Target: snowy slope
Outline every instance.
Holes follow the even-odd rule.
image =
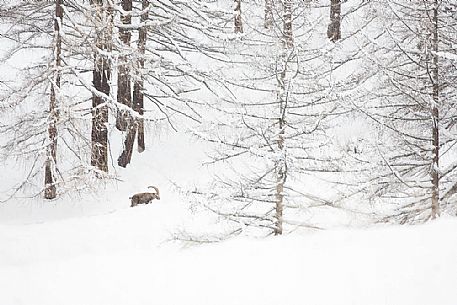
[[[271,304],[354,305],[457,305],[457,220],[445,219],[422,226],[347,230],[334,230],[264,239],[237,238],[221,243],[188,248],[177,242],[169,242],[172,235],[183,228],[193,232],[205,232],[205,219],[189,210],[189,200],[180,197],[173,187],[173,181],[191,190],[192,185],[207,178],[206,169],[198,165],[204,154],[204,148],[181,134],[173,134],[154,141],[143,155],[133,155],[140,161],[119,172],[120,181],[108,185],[97,194],[71,198],[62,198],[53,202],[36,200],[13,201],[0,205],[0,305],[140,305],[144,304],[195,305],[267,305]],[[150,184],[159,185],[162,199],[147,206],[130,207],[128,198],[132,193],[143,191]],[[166,145],[167,151],[158,148]]]
[[[304,235],[291,235],[261,240],[239,238],[226,242],[183,249],[178,243],[164,243],[176,222],[162,201],[152,205],[120,210],[108,214],[25,225],[0,225],[0,304],[53,305],[112,305],[161,304],[180,305],[270,304],[383,305],[457,304],[457,220],[443,219],[423,226],[378,228],[374,229],[327,231]]]
[[[125,169],[120,167],[114,169],[117,178],[105,185],[101,184],[96,188],[78,193],[75,189],[51,202],[40,197],[31,198],[23,197],[15,197],[8,201],[0,203],[0,224],[25,224],[110,213],[116,210],[129,208],[132,194],[148,191],[148,186],[153,185],[159,187],[162,197],[161,203],[166,209],[166,214],[175,219],[179,219],[182,212],[186,213],[188,206],[183,202],[175,188],[175,185],[191,189],[199,182],[208,179],[207,170],[200,165],[205,155],[201,143],[196,143],[183,133],[168,133],[164,130],[159,138],[152,130],[148,135],[146,151],[140,154],[134,150],[131,164]],[[4,169],[5,177],[17,177],[17,168],[1,164],[0,168]],[[0,200],[5,196],[9,181],[3,180],[0,184]],[[121,150],[120,143],[117,147],[111,147],[114,156],[118,156]]]

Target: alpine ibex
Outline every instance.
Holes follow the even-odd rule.
[[[148,188],[153,188],[155,191],[155,193],[146,192],[142,193],[138,193],[129,198],[130,200],[131,198],[131,207],[133,207],[139,204],[147,204],[151,201],[155,199],[160,200],[159,190],[157,187],[153,186],[149,186]]]

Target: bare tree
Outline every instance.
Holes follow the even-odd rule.
[[[92,97],[92,130],[91,139],[92,143],[91,164],[103,172],[108,172],[108,111],[107,98],[110,94],[111,66],[111,61],[107,54],[112,50],[112,9],[109,2],[101,0],[95,0],[93,4],[95,8],[97,25],[96,32],[96,49],[93,74],[93,85],[96,91]]]
[[[139,114],[139,118],[136,119],[137,124],[138,136],[137,140],[138,146],[138,151],[141,152],[145,151],[144,126],[144,73],[139,73],[136,77],[134,82],[133,101],[133,109]],[[140,19],[142,25],[139,29],[138,44],[138,61],[137,59],[138,70],[144,70],[145,66],[145,56],[147,37],[147,30],[146,23],[149,18],[148,10],[150,5],[149,0],[142,0],[142,8],[141,6],[142,13]]]
[[[259,235],[280,235],[290,231],[292,226],[316,229],[316,225],[294,216],[297,210],[309,212],[315,206],[323,206],[327,202],[322,194],[314,194],[310,186],[313,172],[324,171],[331,167],[329,160],[318,152],[329,142],[326,135],[326,123],[333,109],[334,98],[329,87],[323,85],[330,72],[328,59],[320,55],[320,49],[314,49],[308,42],[316,38],[317,32],[311,25],[316,21],[310,13],[311,6],[302,7],[293,1],[285,1],[278,4],[271,29],[264,30],[261,34],[262,40],[248,32],[238,44],[228,51],[234,66],[231,78],[224,73],[225,86],[229,88],[223,99],[211,106],[218,119],[206,121],[195,135],[215,146],[209,164],[214,164],[218,170],[208,189],[202,188],[192,192],[197,202],[226,222],[228,235],[243,233]],[[246,15],[245,22],[262,19],[258,16]],[[254,14],[259,12],[248,6],[245,10],[246,14]],[[253,55],[240,52],[247,45]],[[259,24],[251,23],[250,27],[259,29]]]
[[[91,178],[93,172],[90,166],[90,123],[86,119],[90,113],[88,104],[89,94],[96,91],[86,77],[80,77],[81,73],[92,71],[91,67],[85,66],[93,55],[94,47],[88,30],[90,14],[87,6],[78,6],[79,2],[69,1],[56,1],[52,3],[41,1],[17,4],[11,3],[0,8],[1,23],[5,25],[1,30],[0,38],[6,49],[2,50],[0,65],[7,65],[13,69],[14,81],[9,80],[10,75],[2,75],[2,81],[7,85],[2,87],[0,94],[1,104],[8,107],[2,109],[0,115],[5,116],[2,121],[7,123],[0,126],[3,141],[0,146],[0,155],[6,159],[17,160],[26,165],[23,174],[11,178],[16,186],[8,191],[8,198],[16,196],[29,197],[41,195],[49,199],[76,189],[81,190],[94,184],[85,183]],[[20,55],[25,65],[17,66],[17,59]],[[88,49],[92,51],[84,54],[89,56],[83,58],[82,51]],[[78,80],[82,80],[83,87],[78,84]],[[42,179],[42,168],[44,172],[44,185]],[[59,158],[59,168],[55,163]],[[75,20],[82,20],[80,25]]]
[[[55,61],[53,75],[53,79],[51,83],[51,89],[49,107],[49,119],[48,131],[49,143],[47,149],[47,158],[45,164],[45,186],[44,197],[47,199],[54,199],[56,196],[56,190],[55,179],[57,155],[57,126],[58,116],[57,93],[60,88],[60,84],[61,74],[60,70],[61,64],[62,42],[61,33],[61,26],[63,22],[63,13],[61,0],[55,0],[54,38],[54,51]]]
[[[278,146],[279,156],[275,164],[276,182],[276,196],[275,218],[276,220],[274,234],[280,236],[283,232],[284,186],[287,176],[287,154],[285,144],[285,131],[286,125],[288,104],[289,77],[288,64],[292,54],[290,50],[293,48],[292,2],[292,0],[286,0],[283,4],[283,25],[281,41],[283,48],[280,55],[277,73],[278,89],[277,96],[279,109],[278,116],[278,137],[276,141]]]
[[[127,131],[124,142],[123,151],[118,159],[118,166],[125,167],[130,163],[133,151],[134,142],[137,128],[137,121],[130,112],[123,110],[117,112],[116,125],[119,130]],[[120,63],[118,67],[118,87],[117,98],[118,102],[125,105],[130,108],[134,108],[132,102],[131,81],[129,63],[128,57],[125,55],[121,55],[119,59]],[[122,7],[123,11],[121,17],[122,24],[128,26],[131,24],[132,0],[122,0]],[[126,47],[130,46],[131,34],[130,30],[119,28],[120,38]]]
[[[431,218],[434,219],[440,215],[440,206],[439,202],[440,198],[439,191],[439,182],[440,178],[439,174],[440,144],[439,118],[440,98],[440,82],[439,78],[440,70],[438,59],[439,43],[439,25],[438,20],[439,0],[434,0],[430,4],[431,8],[428,14],[429,22],[427,25],[428,31],[431,38],[430,42],[431,46],[430,62],[426,62],[427,72],[430,76],[430,80],[432,84],[432,97],[433,101],[431,105],[432,135],[432,159],[433,159],[431,167],[432,193]]]
[[[384,12],[375,38],[366,45],[370,55],[367,59],[379,82],[368,98],[373,102],[365,104],[362,111],[379,124],[380,136],[379,143],[376,148],[385,169],[378,168],[370,177],[371,185],[376,181],[374,194],[378,199],[385,198],[396,205],[395,213],[387,215],[385,219],[405,223],[423,222],[439,216],[443,199],[449,199],[452,188],[455,184],[456,166],[449,158],[454,152],[455,139],[454,118],[455,75],[451,62],[445,58],[439,58],[440,50],[449,50],[452,32],[452,16],[446,12],[447,1],[425,0],[412,1],[392,0],[387,3],[371,3]]]
[[[125,46],[125,50],[120,50],[119,62],[117,67],[118,71],[117,88],[117,102],[131,108],[132,106],[131,79],[130,81],[129,57],[125,53],[129,51],[131,36],[131,30],[120,26],[119,31],[119,37],[121,41]],[[131,24],[132,0],[122,0],[121,5],[122,9],[121,16],[121,22],[123,26],[127,27]],[[116,128],[122,131],[126,131],[127,129],[129,119],[128,116],[128,111],[122,109],[118,111],[116,119]]]

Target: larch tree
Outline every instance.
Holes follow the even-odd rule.
[[[316,15],[311,2],[302,6],[302,2],[288,1],[271,1],[273,13],[272,27],[258,34],[265,20],[263,8],[246,3],[245,18],[246,31],[240,40],[227,46],[225,51],[231,58],[231,69],[225,69],[224,80],[227,91],[217,102],[210,105],[211,109],[201,127],[195,130],[195,135],[213,147],[207,164],[215,167],[216,174],[207,188],[202,187],[190,192],[194,195],[196,205],[208,210],[227,226],[225,234],[281,235],[295,228],[315,229],[319,226],[305,217],[316,207],[325,208],[330,206],[325,194],[318,192],[314,186],[321,180],[314,175],[333,170],[332,157],[323,153],[331,144],[327,133],[328,125],[335,108],[334,86],[327,80],[331,72],[331,65],[325,53],[330,51],[323,46],[334,48],[333,44],[329,44],[326,35],[327,23],[320,22],[324,13],[321,8]],[[316,45],[310,41],[319,41]]]
[[[119,130],[127,131],[125,138],[122,152],[118,159],[118,166],[125,167],[130,163],[133,151],[134,142],[137,128],[137,122],[133,115],[129,112],[124,110],[119,110],[116,119],[116,125]],[[118,104],[122,104],[129,108],[133,109],[132,99],[131,76],[129,56],[122,54],[126,52],[121,49],[121,55],[119,56],[118,73],[118,79],[117,98]],[[122,2],[121,23],[127,27],[131,24],[132,0],[123,0]],[[131,34],[130,30],[121,27],[119,30],[120,40],[124,43],[126,47],[130,47]]]
[[[131,72],[133,83],[133,98],[129,129],[124,144],[125,148],[117,163],[123,166],[129,163],[122,161],[131,158],[136,129],[137,133],[138,152],[143,152],[145,148],[145,122],[165,122],[173,129],[177,129],[174,119],[180,117],[197,123],[200,119],[201,95],[194,93],[205,90],[213,79],[218,79],[210,69],[203,69],[192,61],[196,56],[212,60],[223,55],[220,48],[219,35],[220,31],[218,23],[228,21],[230,15],[205,1],[172,1],[166,3],[143,0],[135,3],[133,16],[137,16],[140,22],[128,27],[138,32],[137,48],[130,46],[133,53]]]
[[[137,73],[137,75],[134,79],[133,102],[133,109],[140,115],[137,119],[137,132],[138,136],[137,139],[138,151],[142,153],[145,149],[144,120],[144,73]],[[136,62],[137,66],[137,71],[144,71],[145,67],[145,56],[147,37],[148,30],[146,26],[146,23],[149,18],[148,10],[150,5],[149,0],[142,0],[141,12],[140,21],[141,25],[138,31],[138,58]]]
[[[110,94],[111,84],[111,59],[108,54],[112,49],[112,24],[113,13],[110,1],[96,0],[93,3],[96,14],[96,36],[95,40],[96,50],[94,56],[93,85],[96,91],[92,97],[92,127],[91,140],[92,144],[91,165],[95,167],[102,172],[108,172],[108,111],[107,98]]]
[[[284,186],[287,176],[287,154],[285,142],[285,129],[287,125],[288,105],[288,91],[290,81],[289,77],[290,71],[288,71],[289,58],[291,58],[293,46],[293,29],[292,18],[293,0],[285,0],[282,6],[283,8],[283,24],[281,42],[283,49],[281,52],[277,73],[278,90],[277,94],[278,112],[278,137],[276,141],[278,147],[279,155],[275,165],[276,180],[277,182],[276,186],[275,227],[274,234],[279,235],[283,234]]]
[[[134,80],[137,84],[134,90],[134,107],[138,112],[142,111],[149,116],[144,116],[144,121],[166,122],[175,130],[174,117],[186,118],[197,123],[201,117],[198,109],[203,103],[201,99],[203,95],[196,97],[196,93],[206,90],[209,83],[217,77],[211,67],[200,67],[193,61],[196,56],[207,59],[210,61],[224,57],[220,45],[220,23],[229,21],[234,15],[220,10],[215,3],[204,1],[190,0],[192,1],[171,1],[167,3],[159,2],[143,1],[140,19],[137,56],[138,60],[134,66]],[[139,150],[144,149],[144,141],[139,140]],[[139,138],[144,137],[144,132],[140,126]],[[140,113],[140,118],[144,115]]]
[[[364,102],[363,112],[378,124],[379,136],[377,147],[379,161],[370,179],[374,195],[380,199],[383,198],[395,205],[394,211],[387,214],[385,219],[406,223],[421,222],[438,217],[441,212],[441,200],[449,197],[455,184],[456,166],[451,157],[455,152],[455,128],[453,123],[455,114],[455,75],[452,61],[439,57],[439,53],[452,47],[452,15],[445,11],[450,2],[434,0],[419,0],[413,1],[391,0],[384,3],[371,3],[384,12],[377,31],[367,34],[369,43],[366,48],[370,53],[367,59],[378,82],[371,90],[370,103]]]
[[[57,197],[55,180],[57,161],[57,137],[58,105],[58,98],[57,98],[60,89],[61,75],[60,69],[61,65],[62,41],[61,32],[61,28],[63,21],[63,12],[61,0],[55,0],[54,38],[54,65],[53,78],[51,84],[51,89],[49,107],[49,116],[48,131],[49,143],[47,149],[47,158],[45,164],[45,184],[44,197],[47,199],[53,199]]]
[[[131,31],[128,27],[132,21],[132,0],[121,0],[121,6],[122,10],[120,14],[121,26],[119,29],[119,37],[121,41],[125,46],[125,50],[120,50],[117,68],[118,72],[117,83],[117,100],[119,104],[127,105],[125,106],[132,108],[132,99],[130,75],[130,71],[129,67],[130,63],[128,57],[125,53],[131,50],[129,48],[131,39]],[[128,124],[128,111],[121,109],[118,113],[116,119],[116,128],[122,131],[126,131]]]
[[[10,73],[2,75],[2,82],[6,84],[1,90],[2,120],[5,124],[1,125],[2,142],[0,146],[0,153],[4,160],[13,160],[25,165],[24,171],[11,179],[13,185],[8,192],[8,199],[20,194],[23,198],[41,195],[48,199],[53,199],[71,189],[81,190],[92,184],[86,184],[91,172],[90,161],[90,131],[86,128],[91,124],[85,120],[88,109],[86,101],[91,90],[81,90],[77,83],[81,71],[88,71],[83,63],[88,57],[81,59],[81,48],[92,48],[88,33],[73,21],[77,19],[84,23],[86,15],[82,13],[74,19],[75,11],[86,10],[86,7],[80,7],[78,2],[68,1],[39,1],[27,3],[16,3],[12,2],[2,6],[0,10],[0,18],[3,25],[0,38],[5,48],[2,53],[1,67],[9,69]],[[19,57],[23,65],[16,65]],[[10,79],[14,74],[14,81]]]
[[[33,196],[42,196],[47,199],[54,199],[57,194],[57,186],[60,182],[57,176],[58,172],[56,167],[58,134],[57,130],[59,122],[58,113],[60,106],[60,76],[61,30],[62,12],[60,7],[61,1],[46,4],[41,2],[33,3],[3,3],[0,9],[0,21],[3,25],[0,36],[1,42],[5,47],[1,60],[2,69],[6,70],[19,56],[30,56],[31,65],[9,71],[15,77],[10,79],[6,73],[1,75],[3,85],[1,95],[1,117],[0,133],[2,137],[0,152],[3,161],[21,159],[28,165],[25,177],[21,177],[21,181],[15,181],[8,197],[8,199],[27,188],[33,189]],[[41,57],[33,57],[30,52],[41,52],[45,54]],[[44,184],[42,179],[43,175],[44,169]]]

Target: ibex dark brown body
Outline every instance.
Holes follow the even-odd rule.
[[[140,193],[136,194],[129,198],[130,200],[131,198],[131,207],[133,207],[139,204],[147,204],[151,201],[155,199],[160,200],[159,190],[157,187],[153,186],[149,186],[148,188],[153,188],[155,191],[155,193],[148,192]]]

